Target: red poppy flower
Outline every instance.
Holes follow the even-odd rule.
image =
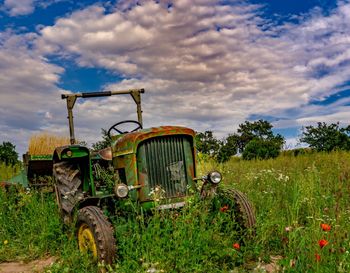
[[[331,226],[327,224],[323,224],[325,223],[321,224],[321,226],[322,230],[327,232],[331,230]]]
[[[322,248],[327,245],[328,245],[328,241],[324,239],[320,239],[322,240],[319,240],[318,245],[319,243],[320,248]]]
[[[229,206],[228,205],[224,205],[224,206],[220,208],[221,213],[222,212],[226,212],[229,208]]]
[[[318,263],[321,259],[321,256],[317,253],[316,252],[315,257],[315,258]]]
[[[238,243],[234,243],[233,246],[234,249],[239,250],[240,248],[240,244]]]

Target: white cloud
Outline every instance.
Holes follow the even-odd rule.
[[[1,8],[3,10],[11,16],[14,17],[26,15],[28,15],[34,12],[34,10],[38,7],[44,9],[53,4],[60,2],[68,1],[70,0],[4,0],[4,2]]]
[[[30,50],[27,45],[31,43],[35,36],[31,34],[19,36],[10,32],[2,32],[0,35],[0,134],[0,140],[13,140],[23,153],[28,139],[23,139],[36,130],[40,130],[46,126],[53,118],[57,119],[60,114],[57,106],[57,102],[59,98],[59,90],[56,86],[59,80],[59,75],[63,73],[63,69],[55,65],[48,63],[46,59]]]
[[[202,1],[177,1],[169,8],[167,1],[136,1],[121,1],[115,10],[108,12],[101,6],[94,6],[74,13],[66,18],[59,19],[54,26],[44,28],[41,32],[42,38],[38,44],[39,50],[49,48],[48,53],[78,56],[75,60],[81,66],[106,68],[117,73],[121,73],[131,79],[113,86],[117,87],[134,84],[147,87],[151,94],[146,96],[146,108],[153,122],[173,121],[181,124],[192,125],[196,128],[218,130],[223,135],[252,114],[280,116],[290,120],[286,123],[297,125],[304,118],[313,115],[323,107],[315,107],[308,105],[311,100],[320,100],[338,91],[338,86],[347,82],[350,77],[349,49],[350,43],[350,5],[346,2],[339,2],[338,7],[325,17],[319,9],[315,9],[298,24],[289,23],[281,26],[275,26],[258,16],[260,6],[242,4],[220,5],[218,1]],[[299,113],[294,110],[295,117],[286,117],[289,109],[299,109]],[[327,115],[327,107],[322,114]]]
[[[73,13],[70,17],[58,19],[54,26],[42,28],[42,39],[38,44],[39,49],[50,53],[79,55],[76,61],[80,66],[106,68],[131,78],[141,78],[140,84],[161,81],[170,82],[171,88],[158,91],[158,95],[184,96],[183,113],[187,113],[186,109],[198,113],[187,117],[191,119],[208,110],[201,107],[204,101],[209,101],[217,111],[212,116],[222,113],[221,118],[237,120],[235,113],[239,112],[239,119],[250,114],[253,108],[256,113],[263,113],[272,109],[283,109],[287,107],[294,107],[307,102],[307,94],[311,89],[310,82],[293,69],[298,63],[293,54],[288,54],[290,44],[283,39],[275,39],[260,29],[257,25],[265,22],[255,14],[257,6],[222,6],[213,1],[177,1],[170,10],[162,2],[158,4],[152,1],[146,1],[125,11],[116,10],[109,14],[102,6],[95,6]],[[150,86],[151,91],[159,89],[155,86]],[[130,1],[122,3],[130,7]],[[294,99],[290,100],[291,95]]]
[[[27,93],[42,95],[49,89],[52,97],[58,93],[57,83],[62,69],[49,63],[43,56],[50,58],[51,54],[74,61],[80,66],[104,68],[116,74],[125,76],[126,80],[104,87],[113,89],[142,87],[146,88],[143,107],[145,125],[174,124],[189,126],[197,130],[212,130],[223,136],[232,131],[252,114],[276,116],[283,118],[275,125],[281,127],[298,126],[316,118],[325,119],[333,122],[339,119],[345,120],[349,109],[344,106],[346,102],[339,102],[335,108],[309,104],[311,100],[321,100],[339,91],[339,86],[345,84],[350,78],[350,3],[340,1],[336,9],[326,16],[316,8],[298,24],[273,25],[259,16],[260,7],[233,0],[230,5],[222,5],[213,0],[200,0],[190,1],[180,0],[169,6],[167,1],[119,1],[114,9],[107,9],[100,5],[94,5],[58,19],[53,26],[42,27],[38,37],[27,38],[23,45],[17,42],[0,52],[6,77],[7,88],[17,89],[16,84],[20,84]],[[99,130],[123,119],[136,118],[134,103],[126,98],[111,98],[76,103],[75,112],[78,137],[92,142],[99,134]],[[66,125],[64,104],[52,104],[42,105],[34,102],[30,96],[23,94],[23,105],[43,108],[39,115],[48,120],[45,124],[41,122],[37,127],[59,131]],[[34,50],[27,49],[28,40],[35,45]],[[14,101],[13,96],[4,97],[4,101]],[[27,73],[15,73],[16,66]],[[11,50],[12,58],[5,50]],[[16,59],[28,60],[23,63]],[[61,118],[56,117],[61,112]]]
[[[5,0],[3,6],[4,4],[4,7],[10,15],[11,16],[26,15],[32,13],[34,10],[35,6],[34,4],[35,0]]]

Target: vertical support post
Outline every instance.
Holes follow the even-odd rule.
[[[136,91],[131,91],[131,93],[130,93],[135,102],[137,106],[137,111],[138,121],[141,125],[143,127],[142,115],[141,102],[141,94],[142,90],[141,92],[138,90],[134,90]]]
[[[76,101],[76,96],[68,96],[67,99],[67,105],[68,115],[69,125],[70,137],[70,141],[71,145],[75,144],[74,124],[73,121],[73,108]]]

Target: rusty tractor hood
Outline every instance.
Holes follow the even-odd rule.
[[[139,143],[145,140],[150,138],[162,136],[177,135],[187,135],[193,137],[195,136],[195,131],[189,128],[177,126],[163,126],[159,127],[154,127],[147,129],[143,129],[136,132],[128,133],[120,137],[114,141],[112,146],[113,156],[120,156],[129,154],[136,153]]]

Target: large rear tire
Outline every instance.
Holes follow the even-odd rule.
[[[81,189],[81,185],[82,183],[81,178],[81,174],[78,165],[68,161],[64,161],[53,164],[54,187],[57,201],[60,211],[61,215],[66,225],[72,221],[72,215],[73,209],[77,206],[75,205],[85,197]]]
[[[79,247],[80,251],[89,253],[97,260],[105,264],[112,264],[115,258],[116,250],[116,245],[113,233],[114,233],[113,228],[111,224],[103,213],[101,209],[95,206],[88,206],[83,208],[78,211],[77,228],[77,235]]]

